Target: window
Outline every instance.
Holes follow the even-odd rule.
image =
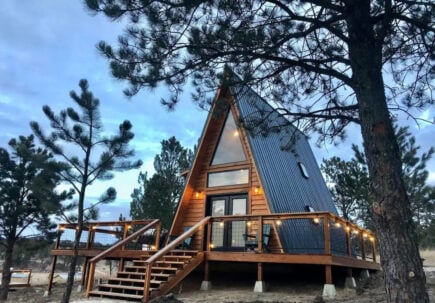
[[[305,208],[306,211],[309,212],[315,212],[314,208],[312,206],[308,205],[306,205]]]
[[[208,175],[208,182],[207,186],[210,187],[227,186],[231,185],[246,184],[249,182],[249,169],[242,169],[238,170],[220,172],[216,172],[210,173]]]
[[[306,168],[302,162],[298,162],[298,165],[302,174],[304,178],[308,179],[309,177],[309,176],[308,172]]]
[[[230,110],[226,119],[225,124],[218,142],[213,159],[211,164],[214,165],[245,161],[247,160],[242,145],[240,138],[239,132],[236,125],[234,118]]]

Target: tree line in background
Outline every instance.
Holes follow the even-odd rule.
[[[88,82],[83,79],[79,81],[80,95],[71,90],[70,96],[78,110],[70,106],[56,115],[49,106],[45,105],[43,111],[50,123],[51,131],[47,136],[35,120],[30,123],[31,129],[43,146],[43,148],[35,147],[33,134],[27,137],[22,136],[9,142],[11,153],[0,147],[0,245],[5,247],[2,277],[2,284],[0,288],[0,301],[6,301],[8,294],[15,244],[19,244],[18,250],[28,242],[23,240],[18,242],[24,231],[31,226],[46,235],[49,243],[55,226],[51,219],[53,215],[64,221],[77,224],[73,245],[73,255],[70,259],[68,277],[62,302],[68,303],[72,290],[78,257],[78,250],[84,222],[98,218],[98,205],[114,201],[116,197],[116,189],[110,186],[96,202],[86,200],[86,189],[97,180],[112,180],[114,171],[123,171],[140,167],[142,160],[129,161],[135,151],[128,146],[134,136],[131,122],[126,120],[121,123],[116,134],[111,136],[102,136],[103,127],[100,115],[100,102],[89,90]],[[70,190],[59,192],[56,187],[62,183],[71,186]]]
[[[181,174],[185,171],[189,169],[192,164],[196,147],[192,150],[184,147],[177,140],[174,136],[161,142],[161,152],[154,157],[154,167],[155,173],[148,179],[148,172],[141,172],[138,177],[138,181],[139,187],[134,190],[131,196],[132,200],[130,207],[130,216],[134,219],[148,219],[158,218],[161,220],[163,229],[168,231],[171,225],[179,200],[184,188],[185,180]]]
[[[396,126],[395,129],[397,140],[400,148],[403,176],[409,199],[413,222],[416,229],[420,248],[435,247],[435,187],[431,185],[427,184],[429,173],[426,168],[427,163],[432,157],[435,151],[433,146],[427,151],[419,155],[420,146],[416,145],[415,137],[410,134],[408,127],[400,127]],[[373,202],[370,197],[369,176],[365,154],[359,149],[357,145],[352,145],[354,155],[352,159],[348,161],[335,156],[329,159],[324,159],[321,165],[321,169],[325,176],[327,183],[340,214],[346,219],[362,225],[370,229],[374,229],[373,216],[370,206]]]

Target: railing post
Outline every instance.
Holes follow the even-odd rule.
[[[374,240],[371,240],[372,247],[373,261],[375,263],[377,262],[376,257],[376,245],[375,238],[372,239]]]
[[[331,253],[330,233],[329,226],[329,219],[328,215],[324,215],[326,216],[323,216],[324,224],[324,237],[325,255],[330,255]]]
[[[365,243],[364,234],[361,230],[360,235],[361,251],[363,261],[364,260],[366,260],[366,258]]]
[[[123,226],[123,233],[122,240],[123,240],[127,237],[128,231],[128,229],[129,225],[124,223]],[[125,261],[124,258],[120,258],[118,269],[118,271],[123,271],[124,269],[124,265]],[[125,249],[125,245],[124,243],[121,247],[121,250],[124,251]]]
[[[213,219],[212,219],[208,222],[207,223],[207,229],[206,246],[206,251],[210,251],[211,249],[210,244],[211,246],[212,229]]]
[[[160,220],[157,224],[157,225],[155,229],[155,245],[154,245],[156,250],[159,250],[160,242],[161,225],[161,224]]]
[[[351,247],[350,230],[351,230],[349,226],[346,225],[345,227],[346,239],[346,250],[347,256],[351,257]]]
[[[258,238],[258,253],[262,253],[263,249],[263,217],[261,216],[259,216],[259,221]]]
[[[95,262],[91,262],[89,263],[88,276],[88,280],[86,292],[86,297],[89,297],[89,294],[93,287],[93,283],[95,271]]]
[[[147,263],[146,268],[144,283],[143,296],[143,302],[148,302],[149,297],[150,285],[151,275],[152,263]]]
[[[51,269],[50,270],[49,279],[47,289],[46,291],[47,295],[51,292],[53,282],[54,274],[55,269],[57,260],[57,255],[56,255],[52,257]],[[63,226],[59,224],[57,236],[55,244],[54,249],[59,249],[60,245],[60,239],[63,232]]]

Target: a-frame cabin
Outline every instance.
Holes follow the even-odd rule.
[[[247,87],[228,87],[222,86],[217,94],[206,123],[192,168],[187,177],[186,187],[179,203],[170,234],[180,234],[206,216],[249,215],[259,215],[285,213],[318,212],[328,212],[337,215],[337,211],[322,176],[306,137],[297,129],[289,124],[278,131],[266,130],[266,134],[251,135],[238,125],[241,120],[261,120],[261,123],[283,125],[289,123],[277,121],[283,119],[269,104]],[[296,253],[317,253],[324,250],[323,234],[319,233],[318,226],[309,220],[295,221],[280,220],[274,222],[268,250],[273,252]],[[235,251],[245,249],[243,235],[255,228],[241,228],[242,233],[236,235],[234,227],[216,225],[213,229],[212,249],[216,250]],[[336,240],[332,249],[339,253],[345,254],[343,242],[345,238],[344,233],[335,233]],[[194,238],[192,248],[200,249],[204,244],[201,240],[204,236],[199,233]],[[282,148],[291,139],[291,150]]]
[[[293,126],[289,125],[267,133],[254,135],[238,125],[241,120],[261,122],[269,126],[286,124],[283,117],[247,86],[222,84],[217,92],[204,128],[192,167],[186,174],[186,183],[165,245],[160,249],[160,220],[137,222],[120,222],[119,235],[123,239],[105,250],[98,250],[94,245],[96,233],[111,233],[116,222],[98,222],[90,224],[86,227],[88,237],[86,247],[78,252],[85,258],[82,285],[87,287],[87,295],[147,301],[151,298],[167,293],[202,263],[204,278],[201,289],[206,290],[210,288],[212,277],[210,262],[249,263],[257,267],[257,281],[253,291],[264,291],[263,267],[270,263],[281,264],[303,264],[324,267],[325,279],[324,297],[333,295],[335,290],[332,279],[332,270],[339,267],[347,269],[347,283],[354,284],[352,269],[379,270],[381,266],[376,262],[375,237],[371,232],[339,217],[308,142],[305,136]],[[104,259],[115,259],[120,260],[117,276],[94,288],[94,276],[96,263]],[[72,254],[70,250],[62,248],[61,236],[65,228],[75,229],[74,225],[61,225],[56,248],[52,250],[53,260],[52,279],[57,256]],[[150,228],[158,236],[143,250],[130,249],[132,243],[137,243]],[[289,138],[293,138],[291,151],[282,148]],[[136,224],[144,226],[134,232],[129,231],[131,226]],[[103,226],[113,226],[110,231]]]

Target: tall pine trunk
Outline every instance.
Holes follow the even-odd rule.
[[[353,73],[352,78],[356,95],[358,101],[364,149],[369,170],[373,219],[377,234],[388,302],[405,303],[427,303],[429,300],[425,285],[426,281],[416,239],[416,234],[411,212],[409,200],[403,180],[401,158],[387,104],[382,73],[383,62],[382,55],[383,39],[379,33],[375,34],[370,17],[370,0],[353,0],[349,6],[347,23],[349,28],[349,54]]]
[[[80,242],[80,241],[82,230],[81,224],[78,224],[79,228],[76,230],[73,248],[73,255],[70,259],[69,271],[68,272],[67,282],[65,287],[65,291],[62,298],[62,303],[68,303],[70,299],[71,294],[74,284],[74,280],[76,271],[76,267],[78,259],[79,258],[78,253]]]
[[[9,284],[11,280],[11,275],[12,273],[10,269],[11,269],[13,262],[13,252],[15,243],[14,239],[8,237],[6,240],[6,245],[4,261],[2,269],[2,276],[0,290],[0,301],[6,301],[8,296],[9,286]]]
[[[429,302],[425,286],[426,281],[418,248],[417,239],[408,196],[403,182],[399,150],[391,121],[384,97],[376,93],[379,88],[367,89],[364,94],[359,96],[360,111],[362,134],[364,142],[364,146],[370,177],[371,196],[373,203],[371,209],[377,233],[381,256],[381,264],[383,269],[388,302]]]

